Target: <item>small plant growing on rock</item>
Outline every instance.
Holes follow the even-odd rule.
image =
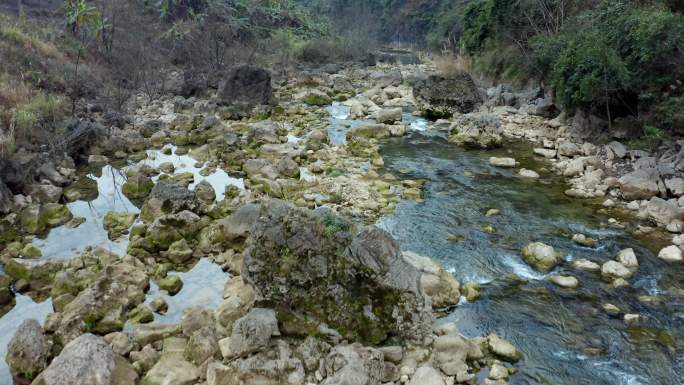
[[[349,223],[340,217],[332,213],[325,213],[322,219],[322,223],[324,224],[326,233],[329,237],[339,232],[349,231],[350,227],[351,227]]]

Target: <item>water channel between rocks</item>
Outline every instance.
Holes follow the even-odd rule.
[[[495,332],[513,342],[525,355],[519,364],[520,374],[511,377],[510,384],[681,384],[684,377],[684,303],[681,298],[668,294],[671,287],[681,287],[684,282],[681,268],[675,269],[656,258],[653,251],[657,246],[642,243],[624,230],[599,226],[609,217],[599,212],[596,203],[565,197],[563,180],[544,171],[540,180],[529,180],[515,176],[515,171],[489,166],[489,156],[514,156],[526,168],[538,170],[548,165],[532,157],[529,144],[512,143],[497,151],[466,151],[448,143],[443,133],[431,130],[427,121],[405,114],[404,119],[410,125],[407,137],[387,140],[381,147],[386,169],[402,179],[426,179],[424,202],[402,201],[394,213],[381,218],[377,225],[389,231],[402,244],[401,248],[434,257],[461,282],[476,282],[482,285],[482,299],[472,303],[462,302],[438,322],[456,321],[463,333],[472,336]],[[121,170],[106,165],[98,175],[90,175],[98,184],[99,197],[91,202],[79,201],[68,204],[74,216],[86,217],[86,221],[75,229],[60,227],[52,230],[47,238],[34,241],[46,258],[75,256],[89,246],[102,246],[120,255],[126,252],[127,238],[111,242],[102,226],[102,218],[109,211],[140,211],[120,193],[125,177]],[[176,296],[167,296],[153,282],[145,303],[160,295],[169,303],[169,312],[163,316],[155,315],[155,320],[164,323],[179,322],[183,309],[192,306],[215,308],[220,303],[227,274],[205,258],[181,277],[185,286]],[[633,247],[639,259],[641,269],[631,281],[632,288],[618,291],[607,287],[596,273],[582,273],[569,267],[573,259],[585,258],[600,263],[613,258],[618,250]],[[520,259],[520,249],[529,241],[542,241],[563,252],[566,262],[549,274],[569,274],[579,277],[580,287],[575,290],[560,289],[544,280],[545,275],[532,270]],[[193,172],[196,184],[205,179],[215,188],[219,201],[227,184],[244,188],[243,182],[219,170],[205,177],[200,175],[195,160],[188,156],[165,155],[163,151],[150,150],[144,163],[155,166],[168,161],[174,163],[177,172]],[[4,357],[8,342],[23,319],[36,317],[41,323],[52,309],[51,302],[35,303],[29,297],[18,295],[15,307],[0,319],[0,354]],[[336,103],[328,108],[331,115],[328,133],[333,144],[343,145],[348,129],[368,121],[348,120],[349,108]],[[627,326],[621,319],[608,317],[600,308],[607,302],[643,316],[640,326]],[[580,247],[569,240],[573,233],[582,233],[599,240],[597,248]],[[637,300],[640,295],[660,296],[661,304],[646,304]],[[0,383],[12,382],[3,359],[0,369]],[[501,215],[486,218],[485,212],[492,208],[500,209]]]

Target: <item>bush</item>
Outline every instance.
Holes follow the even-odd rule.
[[[561,51],[557,60],[553,67],[551,78],[557,98],[565,107],[572,109],[579,107],[591,108],[598,104],[607,105],[618,103],[619,91],[624,90],[629,80],[629,74],[626,66],[617,52],[605,40],[601,34],[592,31],[571,35],[566,47]]]

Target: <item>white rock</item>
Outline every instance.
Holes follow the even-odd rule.
[[[672,243],[675,245],[679,246],[684,245],[684,234],[678,234],[673,237]]]
[[[639,267],[638,260],[632,248],[626,248],[628,249],[621,250],[616,257],[616,260],[629,269],[635,269]]]
[[[572,264],[574,268],[587,271],[598,271],[602,268],[601,267],[600,265],[592,261],[585,259],[581,259],[577,260],[575,260]]]
[[[619,262],[611,260],[604,263],[601,269],[602,277],[609,279],[614,279],[619,278],[626,279],[630,278],[633,274],[629,269]]]
[[[680,262],[683,260],[682,251],[678,246],[672,245],[662,249],[659,253],[658,257],[666,261],[673,262]]]
[[[540,175],[536,172],[535,171],[523,168],[519,171],[518,175],[525,178],[537,179],[540,178]]]
[[[507,168],[511,168],[516,166],[516,161],[514,158],[504,157],[490,157],[489,162],[490,164],[494,166]]]
[[[447,385],[442,376],[439,371],[430,366],[426,365],[418,368],[409,383],[409,385]]]
[[[680,178],[671,178],[673,179],[669,179],[665,180],[665,184],[667,188],[673,195],[678,197],[684,195],[684,179]]]
[[[566,288],[578,288],[579,282],[577,278],[571,276],[567,276],[553,275],[546,278],[551,282],[561,287]]]

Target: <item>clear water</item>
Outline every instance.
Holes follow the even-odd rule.
[[[421,178],[427,180],[424,203],[405,201],[398,205],[395,213],[381,218],[378,224],[393,234],[404,248],[435,258],[461,282],[477,282],[482,284],[482,299],[471,303],[464,303],[451,310],[443,321],[456,321],[463,333],[472,336],[495,332],[513,342],[525,354],[518,366],[522,370],[512,378],[511,384],[615,384],[625,385],[648,384],[682,384],[684,376],[684,295],[671,294],[670,287],[684,287],[684,266],[664,263],[655,256],[658,245],[643,243],[624,230],[602,228],[599,223],[607,221],[608,216],[600,212],[598,203],[569,198],[562,193],[566,187],[561,179],[543,172],[541,180],[535,181],[517,177],[515,171],[489,166],[489,156],[515,156],[525,168],[538,170],[547,165],[531,157],[531,147],[525,144],[509,144],[507,150],[485,151],[466,151],[448,143],[440,133],[412,131],[406,138],[388,140],[381,149],[386,169],[403,178]],[[613,258],[620,249],[633,247],[642,266],[627,289],[615,290],[602,283],[598,274],[577,271],[569,265],[572,259],[586,258],[601,263]],[[526,265],[520,257],[520,249],[530,241],[542,241],[562,252],[567,261],[549,274],[569,274],[580,278],[580,287],[573,291],[561,289],[543,280],[545,276]],[[608,317],[600,308],[608,301],[629,312],[642,314],[640,326],[628,327],[621,319]],[[569,239],[573,233],[583,233],[599,240],[599,247],[592,249],[576,245]],[[664,305],[648,305],[638,301],[637,296],[660,293]],[[485,212],[493,207],[502,211],[500,216],[486,217]],[[447,239],[452,234],[464,236],[463,242],[452,242]],[[482,230],[484,225],[491,225],[497,230],[493,235]]]
[[[86,221],[76,228],[70,228],[65,225],[52,229],[44,239],[37,238],[32,243],[42,250],[43,258],[69,258],[77,256],[88,247],[102,247],[121,256],[126,252],[128,244],[127,236],[114,241],[109,240],[107,233],[103,226],[103,218],[109,212],[126,212],[139,213],[139,209],[120,191],[126,180],[125,173],[111,166],[106,166],[101,169],[99,176],[91,173],[86,176],[97,181],[99,197],[91,201],[77,201],[67,204],[74,217],[84,217]]]
[[[34,302],[29,296],[21,295],[17,295],[15,299],[17,304],[10,311],[0,318],[0,384],[6,384],[8,385],[12,383],[12,378],[8,367],[5,361],[8,345],[16,331],[24,320],[31,319],[36,319],[42,326],[48,314],[52,312],[52,303],[49,299],[41,303]]]
[[[98,189],[98,197],[91,201],[75,201],[67,205],[75,217],[84,217],[86,221],[76,228],[70,228],[66,225],[57,227],[50,231],[44,239],[36,238],[33,242],[42,252],[44,258],[71,258],[79,255],[88,247],[102,247],[118,255],[124,255],[128,246],[128,238],[124,236],[116,240],[110,240],[106,231],[103,226],[103,218],[109,212],[124,212],[137,213],[141,212],[121,191],[122,187],[126,180],[125,170],[144,164],[156,167],[165,162],[170,162],[174,164],[176,173],[191,172],[194,177],[194,182],[188,186],[191,190],[199,183],[205,180],[209,182],[215,190],[217,202],[224,199],[226,186],[233,185],[244,191],[244,181],[240,178],[234,178],[222,169],[218,168],[207,176],[200,175],[201,168],[194,167],[199,163],[188,155],[175,155],[176,146],[168,146],[173,153],[169,155],[164,154],[163,150],[148,150],[148,158],[136,164],[119,169],[109,165],[103,167],[98,175],[91,173],[86,176],[97,181]]]
[[[194,159],[189,155],[176,155],[176,146],[169,145],[165,147],[171,150],[171,154],[167,155],[163,150],[147,150],[148,158],[140,163],[156,167],[165,162],[170,162],[174,164],[176,174],[189,172],[193,174],[195,180],[188,187],[191,191],[199,183],[206,180],[214,189],[216,193],[216,201],[223,200],[226,186],[233,185],[242,190],[245,188],[243,179],[232,177],[222,169],[218,168],[210,174],[206,176],[200,175],[201,167],[194,167],[202,163]]]
[[[223,300],[224,287],[230,278],[230,275],[222,270],[221,267],[203,257],[190,271],[179,273],[174,272],[168,274],[179,276],[183,282],[183,287],[180,292],[172,296],[168,295],[167,291],[161,290],[155,282],[151,281],[149,290],[146,296],[145,304],[149,305],[154,299],[160,297],[164,299],[168,306],[168,311],[163,315],[155,314],[155,321],[166,324],[179,323],[184,310],[191,307],[196,307],[210,309],[214,309],[218,307]]]

